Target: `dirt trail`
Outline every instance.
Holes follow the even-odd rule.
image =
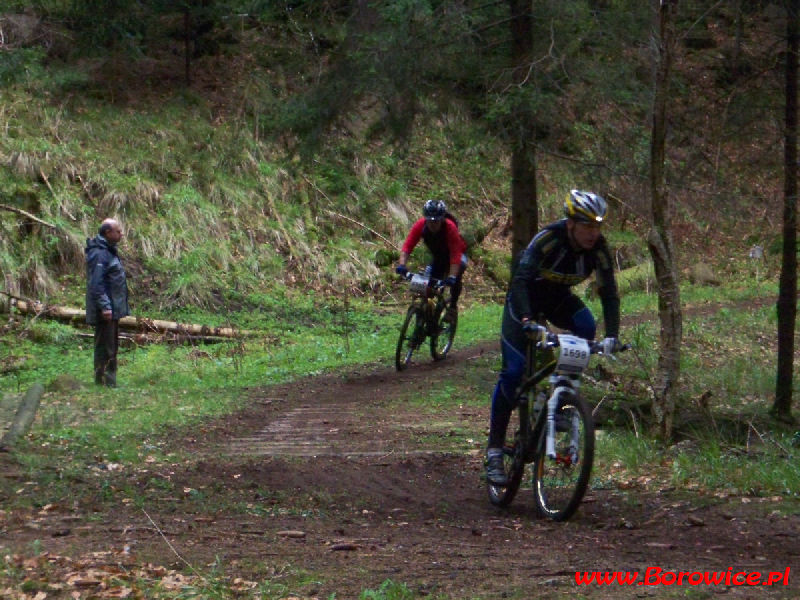
[[[52,556],[97,557],[129,569],[152,564],[185,571],[187,563],[202,568],[217,561],[226,575],[249,581],[271,580],[273,589],[298,598],[356,598],[363,589],[377,589],[386,579],[405,583],[418,594],[450,598],[616,598],[715,597],[719,592],[735,598],[794,598],[800,596],[800,580],[791,572],[788,585],[754,587],[722,585],[577,587],[575,571],[608,570],[638,572],[640,579],[653,567],[672,572],[776,572],[797,566],[800,555],[800,511],[795,501],[778,499],[713,498],[657,486],[656,481],[628,483],[625,490],[597,481],[574,519],[562,525],[535,518],[531,493],[524,489],[508,511],[489,506],[482,481],[482,455],[487,415],[485,410],[468,409],[421,419],[405,399],[410,393],[460,377],[497,357],[497,344],[457,350],[443,363],[422,362],[401,374],[388,367],[366,368],[336,376],[317,377],[253,392],[248,410],[210,423],[191,437],[175,439],[173,445],[191,450],[195,458],[184,464],[150,466],[118,476],[115,498],[100,497],[99,484],[88,475],[86,486],[98,485],[97,498],[50,507],[31,515],[7,514],[2,517],[3,553],[23,552],[35,538]],[[453,431],[467,432],[472,443],[465,445]],[[435,436],[439,451],[431,451],[430,437]]]

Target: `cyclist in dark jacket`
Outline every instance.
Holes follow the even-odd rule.
[[[513,406],[512,399],[524,373],[528,332],[534,332],[538,326],[536,321],[540,316],[559,328],[592,341],[596,333],[596,321],[581,299],[571,291],[571,287],[583,281],[595,271],[603,310],[606,338],[602,341],[608,353],[619,349],[620,304],[611,257],[605,238],[601,235],[601,228],[608,206],[603,198],[591,193],[572,189],[564,205],[565,218],[543,228],[532,240],[522,254],[514,272],[504,308],[501,340],[502,370],[492,396],[490,428],[487,450],[487,479],[496,486],[508,483],[504,472],[502,450]]]
[[[447,314],[451,316],[457,311],[457,304],[462,288],[462,278],[467,265],[466,244],[459,232],[458,225],[453,216],[449,214],[443,201],[430,199],[426,201],[423,210],[423,217],[412,226],[401,250],[400,259],[395,271],[401,275],[407,274],[407,261],[415,246],[422,240],[433,256],[432,264],[427,267],[426,273],[432,277],[443,280],[451,289],[451,296]]]
[[[114,219],[106,219],[102,223],[95,238],[87,240],[85,251],[87,272],[86,317],[87,323],[95,325],[94,340],[94,369],[95,383],[116,387],[117,358],[119,331],[119,319],[130,314],[128,302],[128,290],[125,272],[117,252],[117,245],[123,236],[120,224]]]

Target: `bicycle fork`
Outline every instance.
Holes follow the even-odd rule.
[[[545,447],[546,456],[551,459],[558,460],[558,455],[555,447],[556,429],[556,415],[559,404],[563,397],[573,397],[576,393],[575,387],[577,382],[573,381],[568,377],[561,375],[551,375],[550,380],[552,393],[547,402],[547,423]],[[569,452],[569,461],[575,465],[579,459],[578,451],[579,443],[579,421],[573,417],[569,424],[570,437]]]

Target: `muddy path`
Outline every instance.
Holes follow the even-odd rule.
[[[172,448],[188,451],[190,458],[180,463],[147,462],[126,472],[88,472],[75,497],[28,514],[0,510],[0,551],[22,564],[34,544],[47,558],[30,561],[27,572],[32,579],[69,581],[70,573],[82,577],[83,584],[44,585],[48,598],[116,597],[108,572],[136,573],[147,580],[184,575],[195,582],[212,571],[241,589],[241,597],[358,598],[363,589],[377,589],[386,580],[405,583],[415,594],[440,598],[682,598],[687,597],[800,598],[800,505],[793,499],[709,495],[670,487],[659,474],[624,483],[595,481],[574,519],[561,525],[536,518],[530,489],[523,489],[507,511],[489,505],[482,477],[488,406],[421,415],[408,396],[455,379],[476,380],[491,389],[499,348],[493,343],[454,351],[446,361],[434,364],[425,359],[402,374],[382,364],[252,391],[246,409],[175,436],[168,442]],[[586,571],[625,571],[656,583],[655,572],[665,577],[659,585],[578,586],[574,575]],[[789,577],[775,585],[696,584],[701,573],[787,573]],[[1,471],[25,489],[25,475],[6,458],[0,458]],[[257,595],[248,582],[266,582],[272,595]],[[692,573],[678,586],[677,573]]]

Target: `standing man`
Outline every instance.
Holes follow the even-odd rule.
[[[399,275],[404,275],[408,272],[407,261],[416,244],[422,239],[434,258],[426,271],[433,278],[444,280],[445,285],[451,287],[451,297],[446,316],[452,320],[457,313],[457,304],[462,288],[462,278],[467,265],[466,244],[459,232],[457,222],[447,210],[445,203],[440,200],[428,199],[423,206],[423,217],[414,223],[402,247],[396,271]]]
[[[602,231],[607,211],[606,201],[594,193],[571,189],[564,205],[564,218],[546,226],[534,237],[522,254],[513,274],[504,309],[501,335],[502,369],[491,399],[490,431],[487,447],[487,478],[492,485],[504,486],[508,481],[503,459],[503,448],[516,390],[524,373],[528,332],[538,331],[537,319],[542,317],[557,327],[592,341],[596,334],[596,321],[590,310],[570,289],[595,272],[603,311],[605,328],[604,353],[609,354],[619,349],[620,304],[611,255]]]
[[[96,384],[104,384],[110,387],[116,387],[117,356],[119,333],[119,319],[130,314],[128,302],[128,291],[125,272],[117,252],[117,245],[124,235],[118,221],[112,218],[107,218],[102,222],[96,237],[88,240],[85,250],[87,274],[86,313],[87,323],[94,325],[94,375]]]

